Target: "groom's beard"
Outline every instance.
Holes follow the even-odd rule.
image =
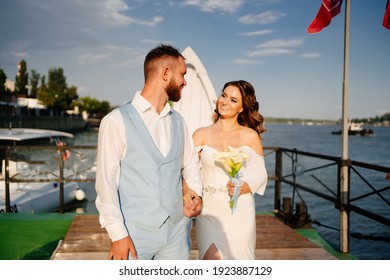
[[[172,79],[166,89],[166,92],[168,96],[168,100],[175,102],[179,101],[181,98],[181,91],[183,87],[184,86],[178,86]]]

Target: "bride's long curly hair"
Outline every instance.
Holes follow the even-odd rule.
[[[227,82],[224,86],[222,91],[226,89],[229,86],[233,86],[239,89],[242,97],[243,103],[243,110],[238,116],[238,124],[254,129],[258,133],[260,137],[262,133],[267,131],[264,125],[264,117],[260,114],[259,109],[259,105],[256,99],[255,91],[253,87],[249,82],[242,80],[234,81]],[[212,118],[214,123],[221,117],[218,111],[218,101]]]

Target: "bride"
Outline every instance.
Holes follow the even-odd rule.
[[[198,129],[193,133],[194,144],[198,151],[202,168],[203,192],[203,209],[196,221],[196,235],[200,259],[255,259],[256,234],[255,203],[254,195],[257,193],[263,195],[267,182],[267,173],[265,167],[260,134],[266,131],[263,125],[264,119],[258,111],[259,107],[253,86],[248,82],[240,80],[226,83],[221,94],[218,98],[212,125]],[[230,146],[241,150],[249,155],[249,159],[244,162],[241,168],[241,188],[234,213],[229,206],[229,196],[233,195],[235,186],[230,180],[229,175],[221,165],[215,161],[214,155]]]

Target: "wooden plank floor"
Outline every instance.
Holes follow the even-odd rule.
[[[257,215],[257,226],[256,259],[265,260],[336,260],[337,258],[299,234],[296,231],[284,224],[277,218],[272,215]],[[63,241],[60,242],[51,259],[56,260],[106,260],[111,242],[105,230],[101,229],[96,215],[77,215],[73,221]],[[195,222],[191,232],[192,245],[190,259],[198,259],[198,254],[195,233],[196,222]]]

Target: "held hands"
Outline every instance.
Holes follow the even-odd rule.
[[[189,218],[193,218],[198,216],[200,214],[202,206],[202,198],[197,195],[196,192],[189,188],[183,180],[183,207],[184,215]]]
[[[189,191],[184,195],[183,196],[183,208],[185,216],[189,218],[197,217],[201,212],[202,204],[202,200],[193,190],[189,189]]]
[[[109,253],[108,258],[110,260],[126,260],[128,259],[129,251],[133,260],[134,260],[138,259],[136,250],[133,242],[130,236],[126,237],[116,241],[112,242],[111,249]]]

